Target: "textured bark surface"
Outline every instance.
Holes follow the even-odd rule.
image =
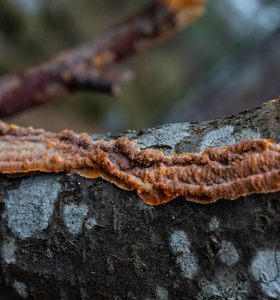
[[[135,192],[128,192],[100,179],[94,180],[60,173],[18,178],[1,177],[0,193],[1,225],[1,256],[0,293],[1,299],[270,299],[278,299],[280,292],[280,250],[279,246],[280,214],[279,193],[253,195],[233,201],[221,200],[210,206],[188,202],[181,198],[160,206],[148,206],[141,201]],[[280,102],[276,101],[233,116],[214,119],[208,122],[173,124],[138,132],[128,131],[123,134],[113,134],[105,136],[93,136],[94,139],[104,138],[108,140],[123,135],[136,142],[143,148],[164,149],[165,153],[198,152],[210,146],[218,147],[253,138],[270,138],[279,143],[280,124],[279,120]]]

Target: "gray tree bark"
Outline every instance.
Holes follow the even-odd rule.
[[[101,179],[93,180],[61,173],[57,174],[52,173],[29,177],[16,178],[0,177],[1,247],[0,298],[5,299],[279,299],[280,291],[280,210],[279,193],[255,194],[232,201],[222,200],[210,205],[205,205],[189,202],[181,197],[161,206],[149,206],[144,204],[135,192],[124,191]],[[214,119],[208,122],[172,124],[152,129],[92,137],[110,139],[123,135],[140,144],[141,148],[163,148],[165,153],[198,152],[210,146],[219,147],[248,139],[269,138],[280,143],[280,103],[276,101],[232,116]]]

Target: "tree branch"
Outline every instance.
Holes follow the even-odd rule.
[[[160,206],[149,206],[144,204],[135,192],[125,191],[101,179],[88,179],[77,175],[69,176],[64,173],[50,173],[18,178],[11,178],[1,175],[0,196],[0,233],[1,249],[0,280],[1,300],[14,299],[192,299],[278,299],[280,282],[279,265],[279,230],[280,208],[279,193],[255,194],[232,201],[220,200],[213,204],[205,205],[187,202],[182,197]],[[246,140],[265,138],[280,143],[280,101],[272,101],[262,106],[227,117],[216,118],[208,122],[172,124],[156,128],[121,134],[139,144],[141,148],[163,149],[166,155],[171,153],[198,152],[210,146],[220,147]],[[120,134],[111,134],[106,136],[92,136],[93,140],[103,139],[107,141],[118,138]],[[36,142],[36,135],[29,139]]]
[[[179,0],[175,1],[165,0],[158,0],[146,9],[111,29],[93,42],[89,42],[77,48],[59,55],[55,58],[47,62],[13,75],[2,78],[0,82],[0,117],[8,116],[33,106],[54,100],[73,92],[84,89],[94,91],[111,93],[115,90],[114,86],[118,83],[130,77],[122,73],[112,79],[112,76],[108,75],[111,66],[128,58],[132,55],[142,53],[146,51],[154,45],[170,36],[202,14],[206,0]]]

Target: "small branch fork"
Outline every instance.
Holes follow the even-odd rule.
[[[113,67],[116,63],[121,62],[133,55],[142,53],[146,51],[154,45],[164,40],[194,20],[202,14],[204,10],[204,6],[207,0],[158,0],[139,13],[120,24],[112,28],[95,40],[63,53],[54,58],[49,61],[18,73],[6,76],[0,79],[0,117],[6,117],[36,105],[56,100],[70,93],[82,90],[114,94],[116,90],[116,85],[131,79],[131,72],[125,71],[116,71]]]

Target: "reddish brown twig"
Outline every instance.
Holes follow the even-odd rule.
[[[119,74],[112,79],[109,68],[117,62],[123,61],[134,54],[142,53],[158,42],[165,39],[178,30],[195,19],[203,13],[204,5],[207,0],[159,0],[140,13],[120,24],[116,26],[96,40],[83,45],[73,50],[61,54],[52,60],[19,73],[5,77],[0,80],[0,117],[9,116],[32,106],[60,98],[69,93],[79,90],[88,90],[113,93],[114,85],[125,78],[126,74]]]

